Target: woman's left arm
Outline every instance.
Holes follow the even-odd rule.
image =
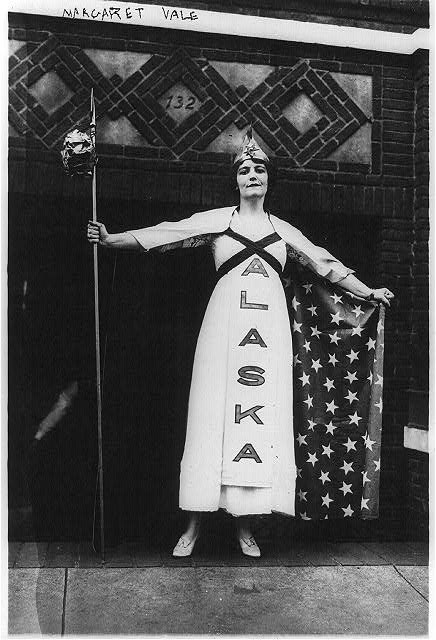
[[[288,223],[274,216],[270,216],[273,226],[287,245],[288,255],[305,265],[316,273],[330,282],[359,297],[378,302],[390,306],[390,301],[394,298],[394,294],[387,288],[371,289],[352,274],[353,270],[344,265],[325,249],[314,244],[297,229]]]
[[[371,289],[352,274],[348,274],[346,277],[337,282],[337,285],[355,295],[368,300],[373,300],[384,304],[390,307],[390,301],[394,298],[394,294],[389,289],[385,287],[377,289]]]

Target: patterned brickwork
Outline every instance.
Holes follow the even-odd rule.
[[[91,87],[95,87],[96,107],[99,117],[108,116],[113,120],[125,116],[156,151],[156,156],[165,149],[166,156],[175,159],[199,160],[210,143],[233,123],[241,131],[253,122],[257,132],[283,165],[294,167],[312,166],[322,170],[330,167],[323,161],[371,119],[326,69],[319,69],[308,60],[299,60],[287,67],[277,67],[260,84],[250,91],[243,85],[234,90],[207,60],[189,56],[183,48],[177,48],[167,57],[155,54],[138,70],[123,81],[117,74],[107,79],[84,50],[66,45],[54,34],[38,46],[29,47],[25,44],[10,57],[10,122],[18,133],[31,135],[47,149],[59,147],[65,134],[74,126],[86,124],[89,107],[87,97]],[[158,99],[178,83],[183,83],[202,104],[200,109],[178,124],[166,111]],[[48,111],[39,103],[32,89],[41,79],[55,73],[72,93],[69,99],[64,98],[59,108]],[[317,107],[320,116],[308,130],[302,133],[283,115],[283,110],[302,92]],[[365,72],[373,75],[374,69],[365,67]]]
[[[143,42],[111,37],[100,38],[66,32],[28,30],[13,27],[10,34],[15,45],[10,60],[10,116],[12,153],[18,159],[24,155],[30,161],[31,149],[41,149],[38,157],[52,163],[66,132],[79,124],[85,125],[88,117],[90,87],[95,86],[99,118],[115,122],[122,118],[144,138],[141,147],[100,144],[100,156],[109,155],[112,167],[123,163],[125,169],[139,168],[141,161],[151,169],[163,168],[172,170],[221,173],[223,165],[228,165],[230,154],[211,153],[207,147],[233,125],[242,133],[249,122],[254,122],[259,136],[279,160],[280,169],[294,178],[331,186],[314,187],[314,200],[322,193],[336,210],[364,208],[368,215],[380,215],[391,207],[388,199],[385,206],[381,186],[412,187],[413,83],[410,74],[410,61],[405,57],[361,53],[359,62],[355,52],[344,53],[333,49],[317,51],[310,45],[276,53],[274,43],[262,42],[254,46],[248,41],[249,58],[242,43],[237,43],[240,52],[225,50],[226,41],[208,43],[209,47],[196,47],[179,37],[173,46],[149,38]],[[100,52],[127,51],[143,52],[147,62],[123,81],[117,74],[107,78],[85,52],[101,46]],[[243,86],[232,88],[208,61],[268,63],[274,70],[251,91]],[[201,108],[177,124],[160,103],[165,92],[180,82],[201,102]],[[55,74],[73,95],[56,110],[48,114],[34,96],[35,88],[48,73]],[[365,112],[337,81],[337,75],[369,78],[372,86],[372,113]],[[322,115],[302,134],[285,116],[287,106],[303,95]],[[334,154],[352,141],[366,126],[371,128],[369,155],[365,162],[336,160]],[[357,185],[356,197],[342,194],[334,185]]]

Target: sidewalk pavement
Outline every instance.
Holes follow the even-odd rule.
[[[146,550],[139,544],[123,545],[108,552],[104,565],[85,543],[9,543],[9,633],[102,634],[289,634],[423,635],[427,633],[428,617],[428,548],[426,543],[352,543],[296,545],[288,551],[266,549],[260,560],[246,558],[235,549],[209,549],[199,545],[189,559],[173,559],[169,553]]]

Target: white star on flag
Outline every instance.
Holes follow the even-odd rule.
[[[301,518],[304,520],[311,520],[311,518],[307,516],[306,512],[302,513],[300,513]]]
[[[313,404],[313,396],[310,396],[310,394],[308,394],[308,398],[306,400],[302,401],[307,404],[307,409],[312,408]]]
[[[335,293],[329,297],[334,300],[334,304],[342,303],[342,296],[340,296]]]
[[[326,425],[326,433],[331,433],[329,434],[334,435],[334,430],[338,428],[337,427],[333,425],[332,421],[331,421]]]
[[[330,460],[331,453],[335,452],[331,448],[329,443],[327,446],[322,445],[323,451],[321,455],[326,455]]]
[[[367,505],[369,498],[365,499],[362,497],[361,502],[361,510],[366,509],[370,510],[369,509],[369,507]]]
[[[303,444],[307,445],[306,438],[307,438],[307,434],[303,435],[304,434],[299,433],[297,437],[298,444],[299,444],[301,448],[302,443]]]
[[[349,354],[346,354],[346,358],[347,356],[350,360],[350,365],[354,360],[358,360],[358,356],[359,352],[358,351],[356,352],[352,349],[351,349]]]
[[[314,421],[310,419],[308,419],[308,429],[312,431],[313,431],[317,423]]]
[[[343,486],[338,489],[341,491],[342,491],[344,496],[348,493],[352,494],[353,493],[351,487],[352,487],[352,483],[348,484],[343,481],[342,485]]]
[[[362,328],[361,325],[357,325],[357,326],[352,328],[352,332],[351,335],[357,335],[360,337],[363,330],[363,326]]]
[[[346,475],[350,472],[354,471],[353,467],[353,463],[347,463],[345,460],[343,464],[343,466],[339,468],[342,469]]]
[[[375,381],[375,385],[378,385],[383,386],[383,377],[379,374],[377,374],[377,380]]]
[[[371,351],[369,350],[374,349],[375,351],[376,342],[374,339],[370,338],[369,338],[367,342],[365,343],[367,346],[368,351]]]
[[[368,375],[367,379],[372,385],[373,377],[372,370],[369,374],[369,377]]]
[[[335,388],[334,381],[330,379],[327,376],[325,384],[324,382],[323,385],[324,386],[326,387],[328,392],[333,388],[334,390]]]
[[[300,447],[302,444],[307,445],[306,441],[305,439],[307,438],[307,434],[303,435],[304,434],[299,433],[297,437],[297,440]]]
[[[307,462],[312,464],[313,468],[315,465],[315,464],[318,460],[316,453],[311,454],[310,452],[308,456]]]
[[[317,306],[312,305],[311,307],[308,307],[308,311],[310,311],[312,316],[318,316],[317,311],[316,313]]]
[[[300,489],[297,495],[299,496],[300,501],[307,501],[307,500],[306,496],[307,492],[304,492]]]
[[[351,507],[351,505],[348,505],[347,508],[343,508],[342,506],[342,510],[344,511],[344,517],[351,517],[354,512],[354,511]]]
[[[301,329],[302,323],[297,323],[295,319],[293,322],[293,330],[296,332],[300,332],[301,334]]]
[[[347,371],[347,375],[344,376],[344,378],[348,380],[350,384],[358,379],[357,377],[357,373],[355,372],[353,372]]]
[[[375,402],[375,406],[379,409],[380,414],[381,412],[382,414],[383,402],[381,397],[380,399],[376,404]]]
[[[315,369],[316,374],[321,367],[322,369],[322,365],[320,363],[320,359],[316,360],[312,359],[312,363],[311,368]]]
[[[322,333],[318,330],[317,326],[313,326],[315,327],[310,327],[310,328],[312,332],[312,337],[316,337],[318,338],[321,334]]]
[[[301,360],[299,359],[299,355],[298,353],[293,356],[293,365],[296,366],[298,364],[302,364]]]
[[[378,471],[380,470],[380,458],[377,460],[373,460],[373,461],[375,465],[375,470]]]
[[[359,422],[362,418],[358,416],[357,411],[352,415],[348,415],[351,424],[356,424],[357,427]]]
[[[351,390],[348,390],[348,394],[344,397],[349,401],[350,404],[355,401],[357,400],[357,392],[351,392]]]
[[[322,505],[327,507],[328,509],[329,507],[330,502],[333,502],[333,499],[330,499],[329,494],[328,492],[323,498],[321,495],[322,501]]]
[[[335,412],[335,410],[339,408],[335,403],[333,399],[331,402],[326,402],[326,411],[331,412],[333,415]]]
[[[332,318],[331,322],[339,325],[340,321],[344,319],[345,318],[341,317],[339,310],[336,314],[330,314]]]
[[[310,347],[310,342],[306,340],[305,339],[305,343],[304,341],[303,347],[306,351],[306,353],[310,351],[311,350]]]
[[[301,479],[302,475],[302,470],[301,468],[297,468],[296,470],[297,474],[297,477],[300,477]]]
[[[295,311],[297,311],[297,307],[301,304],[300,303],[297,299],[295,295],[292,300],[292,307],[293,307]]]
[[[360,315],[364,315],[364,313],[361,309],[361,306],[359,305],[355,305],[354,309],[351,312],[355,314],[356,315],[356,319],[358,319]]]
[[[369,437],[369,435],[368,435],[365,442],[365,447],[371,450],[371,451],[373,450],[372,448],[375,443],[376,445],[376,441],[372,441]]]
[[[366,471],[362,472],[362,482],[364,486],[367,482],[370,482],[370,479],[369,479]]]
[[[305,386],[306,384],[310,384],[310,376],[307,374],[303,372],[302,376],[298,379],[302,381],[302,386]]]
[[[302,285],[306,292],[306,295],[312,292],[312,289],[313,283],[307,283]]]
[[[329,364],[333,364],[331,365],[336,366],[336,364],[340,361],[335,357],[337,356],[333,353],[334,354],[329,354]]]
[[[335,343],[337,346],[340,339],[341,341],[341,339],[338,335],[336,330],[333,334],[329,334],[330,340],[331,343]]]
[[[352,441],[349,436],[348,439],[346,443],[342,443],[347,449],[347,454],[352,449],[356,451],[355,444],[357,443],[357,439],[356,441]]]
[[[319,478],[324,486],[325,482],[330,482],[329,473],[330,472],[322,472],[321,470],[321,474]]]

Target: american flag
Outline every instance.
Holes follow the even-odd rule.
[[[297,468],[296,515],[305,520],[326,519],[354,517],[368,519],[378,517],[378,505],[382,416],[384,307],[355,297],[336,286],[324,281],[299,265],[291,264],[291,273],[284,283],[289,308],[293,338],[295,455]]]

